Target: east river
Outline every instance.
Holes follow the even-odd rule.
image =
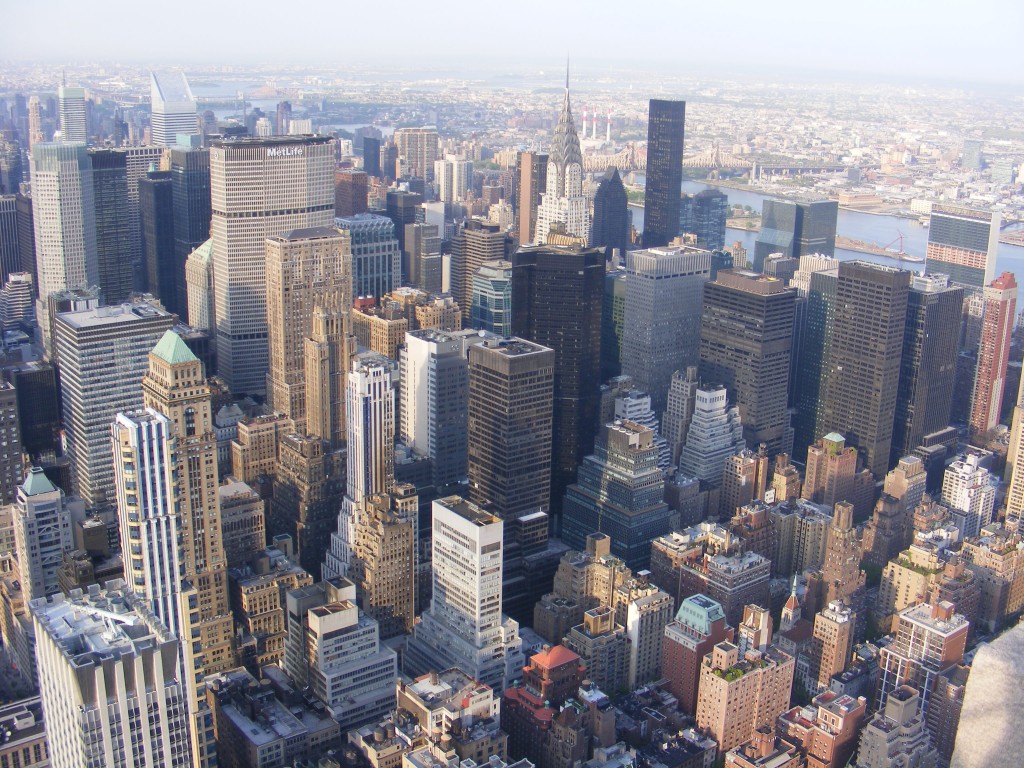
[[[900,233],[903,237],[903,249],[908,254],[924,257],[929,231],[915,219],[845,210],[839,210],[836,234],[849,238],[877,244],[882,247],[898,248]],[[682,184],[682,191],[691,194],[710,188],[716,188],[728,195],[730,205],[745,205],[760,213],[764,199],[785,199],[776,196],[728,187],[721,187],[694,181],[687,181]],[[1000,243],[997,256],[996,274],[1006,271],[1024,274],[1024,247]],[[835,254],[841,260],[858,259],[888,264],[916,271],[923,270],[924,264],[837,248]],[[727,228],[725,244],[729,245],[738,240],[752,254],[757,233],[750,230]],[[640,232],[643,228],[643,207],[630,206],[634,225]]]

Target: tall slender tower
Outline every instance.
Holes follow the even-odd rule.
[[[289,137],[227,139],[215,141],[210,151],[214,295],[218,372],[235,394],[265,392],[268,357],[268,328],[266,308],[266,239],[296,229],[331,226],[334,215],[334,150],[327,137],[297,136]]]
[[[218,485],[217,442],[211,409],[212,391],[206,379],[203,365],[177,334],[168,330],[149,355],[149,371],[141,383],[146,408],[166,417],[174,443],[173,462],[180,509],[181,548],[181,582],[180,589],[181,637],[186,639],[184,653],[187,684],[187,701],[193,724],[193,754],[196,764],[207,765],[211,758],[209,747],[213,739],[213,727],[207,711],[204,676],[232,668],[235,663],[232,616],[229,608],[227,566],[223,545]]]
[[[313,331],[313,315],[316,308],[331,312],[340,312],[346,321],[352,302],[351,248],[348,234],[329,227],[294,230],[266,239],[266,258],[267,319],[270,359],[266,388],[271,407],[296,422],[296,430],[305,431],[307,411],[304,341]]]
[[[69,289],[99,285],[99,273],[93,188],[92,166],[84,144],[36,143],[33,148],[31,167],[33,191],[31,200],[33,213],[38,304],[36,314],[48,350],[52,352],[51,328],[47,300],[50,294]]]
[[[862,261],[840,263],[837,287],[836,316],[830,340],[827,368],[824,374],[824,395],[822,423],[817,426],[819,430],[840,432],[864,455],[866,467],[878,478],[884,477],[892,462],[891,451],[893,420],[899,382],[900,362],[906,327],[906,315],[911,273],[904,270]]]
[[[541,510],[548,511],[551,474],[552,441],[551,437],[553,380],[555,363],[553,350],[514,337],[506,341],[490,340],[469,348],[469,375],[468,464],[470,500],[480,505],[488,505],[501,519],[512,519]]]
[[[86,143],[88,139],[88,131],[84,88],[63,85],[58,88],[58,100],[59,122],[61,134],[61,141],[67,143]]]
[[[572,118],[567,70],[564,100],[550,149],[546,171],[546,186],[537,210],[536,228],[533,241],[538,244],[546,244],[553,225],[561,225],[566,235],[578,237],[585,243],[589,242],[590,228],[588,199],[583,192],[583,164],[579,138]]]
[[[548,155],[535,152],[520,152],[517,159],[517,185],[516,189],[517,239],[519,246],[533,243],[536,230],[537,211],[542,191],[546,189],[546,179]]]
[[[355,347],[354,339],[350,331],[350,317],[347,310],[329,310],[319,306],[312,309],[312,330],[304,340],[305,390],[306,400],[306,429],[308,434],[326,441],[334,448],[340,448],[346,440],[345,381],[350,359]]]
[[[188,82],[183,72],[157,73],[151,71],[151,106],[152,144],[163,147],[175,146],[177,134],[198,136],[200,132],[197,114],[197,103],[192,93]]]
[[[562,246],[537,246],[523,249],[513,255],[512,284],[513,306],[512,331],[514,335],[552,349],[555,354],[554,398],[552,510],[560,510],[566,486],[575,481],[578,463],[592,451],[598,420],[602,306],[604,295],[604,254],[598,249]],[[554,171],[549,167],[549,186]]]
[[[330,548],[322,568],[322,576],[325,580],[348,575],[352,560],[355,527],[367,496],[390,493],[394,486],[395,394],[392,381],[391,368],[386,358],[367,357],[353,361],[347,380],[346,395],[346,411],[348,442],[347,463],[347,490],[338,518],[338,527],[331,537]]]
[[[676,101],[652,99],[649,103],[649,111],[643,244],[645,248],[665,246],[679,233],[685,113],[685,101]]]
[[[1000,420],[1007,366],[1016,316],[1017,284],[1012,273],[1004,272],[983,290],[984,310],[971,407],[970,427],[973,433],[983,433],[995,427]]]

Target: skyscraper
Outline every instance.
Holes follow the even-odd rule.
[[[355,583],[341,578],[328,580],[290,591],[287,595],[288,629],[283,668],[297,685],[306,688],[328,707],[333,718],[346,730],[370,722],[377,722],[395,707],[395,682],[398,672],[395,650],[381,644],[378,622],[358,609]]]
[[[309,435],[318,437],[337,449],[344,444],[347,432],[345,404],[346,379],[353,347],[349,312],[344,310],[329,310],[315,306],[312,312],[312,330],[304,340],[305,391],[306,403],[306,430]]]
[[[679,233],[683,151],[684,147],[685,101],[676,101],[652,99],[649,103],[643,245],[647,248],[666,246]]]
[[[662,671],[668,682],[668,689],[677,697],[684,712],[695,714],[702,659],[721,641],[732,641],[733,629],[727,624],[724,610],[720,604],[702,594],[696,594],[683,599],[673,621],[666,626],[664,634]]]
[[[368,176],[366,172],[354,169],[336,169],[335,174],[335,216],[340,217],[348,217],[358,214],[368,212]]]
[[[752,268],[756,271],[763,271],[766,258],[774,252],[792,258],[815,254],[834,256],[838,206],[838,202],[827,200],[801,202],[765,200],[762,209],[762,228],[755,242]]]
[[[831,339],[836,318],[836,292],[838,281],[838,269],[810,272],[803,331],[800,339],[798,363],[794,368],[796,377],[794,382],[796,411],[794,422],[794,454],[803,457],[807,448],[817,440],[822,431],[823,397],[826,387],[826,378]]]
[[[400,350],[401,408],[401,441],[417,454],[431,459],[433,471],[432,483],[437,489],[463,480],[467,473],[467,429],[469,390],[469,368],[460,340],[451,334],[431,329],[407,332],[404,347]]]
[[[923,437],[948,426],[953,397],[961,313],[964,293],[962,288],[951,286],[948,276],[914,274],[908,296],[908,306],[894,428],[892,457],[908,456],[920,444]]]
[[[73,460],[75,490],[91,509],[114,504],[114,470],[110,458],[110,425],[117,413],[136,410],[143,405],[141,383],[147,368],[147,355],[173,323],[173,317],[165,311],[145,302],[128,306],[106,307],[58,314],[55,323],[55,341],[60,351],[63,422],[68,454]]]
[[[473,274],[470,314],[470,327],[476,330],[483,330],[504,337],[511,336],[512,310],[512,263],[504,260],[485,261]]]
[[[926,267],[928,272],[948,274],[954,284],[963,287],[968,292],[979,292],[993,280],[1000,228],[1001,216],[996,212],[982,211],[960,206],[935,204],[932,208],[926,252]]]
[[[16,203],[17,198],[14,194],[6,195],[0,193],[0,281],[5,282],[10,274],[22,271],[18,231],[18,221]]]
[[[592,449],[598,414],[602,306],[604,283],[604,256],[598,249],[538,246],[520,249],[513,257],[513,311],[512,334],[554,350],[555,360],[552,509],[559,510],[565,489],[575,478],[578,464]]]
[[[701,323],[700,300],[710,273],[710,253],[686,247],[670,247],[627,252],[626,257],[625,300],[622,337],[622,373],[632,377],[636,386],[650,394],[653,410],[658,414],[665,410],[672,373],[698,363]]]
[[[41,468],[32,466],[19,487],[11,513],[15,552],[22,591],[26,601],[48,597],[59,592],[58,574],[64,551],[73,548],[70,499],[48,479]]]
[[[720,251],[724,249],[726,224],[730,209],[727,194],[717,189],[706,189],[693,195],[681,195],[680,232],[696,236],[696,247],[712,251]]]
[[[520,152],[517,158],[517,185],[515,194],[517,222],[517,233],[516,240],[519,245],[533,244],[536,231],[537,211],[542,191],[546,189],[546,182],[548,154],[534,152]]]
[[[207,716],[204,676],[231,668],[236,664],[232,617],[228,603],[227,563],[224,551],[218,489],[217,442],[211,407],[212,391],[207,382],[203,365],[177,334],[167,330],[148,356],[148,371],[141,381],[145,408],[166,417],[174,448],[168,459],[173,465],[172,480],[177,482],[177,501],[181,508],[180,587],[181,637],[192,639],[184,645],[184,692],[192,722],[193,750],[197,763],[205,766],[211,759],[212,727]],[[159,560],[161,553],[152,549],[143,556]]]
[[[984,309],[971,406],[970,428],[976,435],[993,429],[1000,421],[1008,360],[1016,318],[1017,285],[1013,273],[1004,272],[983,289]]]
[[[883,477],[892,464],[891,448],[894,412],[898,388],[901,356],[906,326],[907,305],[911,273],[905,270],[862,261],[840,263],[837,287],[836,316],[829,346],[821,429],[842,433],[865,457],[865,466],[878,478]]]
[[[497,225],[493,225],[471,218],[451,241],[450,274],[451,294],[458,303],[463,313],[463,319],[467,324],[471,317],[473,283],[476,272],[485,262],[505,259],[506,250],[506,237]]]
[[[571,113],[567,72],[565,93],[562,107],[548,155],[545,185],[537,211],[536,226],[532,242],[542,245],[546,243],[553,227],[561,230],[564,234],[580,238],[584,244],[589,241],[590,227],[587,197],[582,193],[583,163],[579,139]]]
[[[551,349],[513,337],[507,340],[491,339],[469,348],[468,474],[470,499],[478,505],[486,505],[505,521],[541,510],[548,511],[552,469],[552,413],[555,354]]]
[[[431,606],[422,615],[407,646],[404,664],[406,672],[415,676],[433,670],[456,667],[500,693],[521,676],[524,661],[518,623],[502,614],[503,521],[456,495],[433,501],[432,561],[434,586]]]
[[[610,258],[613,250],[618,250],[620,254],[625,254],[630,243],[630,229],[628,203],[626,192],[617,168],[611,166],[601,178],[594,199],[594,212],[589,247],[605,248],[606,258]]]
[[[68,289],[99,285],[99,275],[92,167],[84,144],[41,143],[34,145],[31,164],[33,184],[32,206],[34,226],[36,273],[39,300],[36,314],[48,350],[52,352],[52,332],[47,301],[50,294]]]
[[[398,128],[394,133],[393,138],[398,150],[399,159],[403,162],[403,175],[424,179],[429,182],[434,180],[434,162],[437,158],[438,136],[437,128],[433,126]]]
[[[379,299],[399,286],[401,282],[401,246],[395,223],[389,217],[371,213],[363,213],[346,218],[336,218],[335,223],[340,230],[348,233],[351,241],[352,283],[352,296],[358,298],[371,296]]]
[[[347,488],[344,502],[338,516],[337,531],[331,535],[330,549],[322,569],[324,579],[347,575],[351,560],[355,518],[367,496],[391,492],[394,486],[394,446],[396,423],[395,393],[393,388],[391,368],[386,359],[368,356],[353,360],[346,387],[347,451]]]
[[[143,262],[144,286],[147,292],[152,293],[169,311],[182,317],[187,315],[187,303],[185,285],[184,265],[175,262],[175,237],[173,217],[173,184],[170,172],[153,171],[139,181],[139,201],[142,235],[141,249]]]
[[[293,230],[266,239],[266,282],[269,361],[266,389],[271,407],[294,421],[299,432],[305,432],[307,413],[305,340],[313,331],[313,314],[316,309],[340,313],[345,321],[352,304],[352,264],[349,235],[331,227],[320,227]],[[347,360],[338,361],[342,370],[348,370]],[[350,329],[344,328],[341,332],[347,336]]]
[[[197,104],[184,73],[180,72],[151,73],[151,111],[152,143],[161,147],[170,147],[175,146],[178,135],[198,136],[200,132],[197,113]]]
[[[212,204],[212,259],[214,276],[218,372],[235,394],[265,392],[268,358],[265,265],[265,239],[296,229],[330,226],[333,222],[333,148],[328,137],[293,137],[224,139],[215,141],[210,151]]]
[[[210,167],[210,150],[205,148],[172,147],[170,153],[170,165],[172,185],[174,235],[175,242],[174,257],[174,270],[180,275],[184,274],[186,261],[190,253],[210,238],[211,212]],[[178,313],[184,318],[185,307]]]
[[[63,85],[58,88],[58,100],[59,122],[62,143],[86,143],[89,139],[84,88]]]
[[[664,501],[664,475],[658,466],[658,449],[653,440],[654,431],[630,421],[622,421],[602,426],[592,455],[585,457],[579,467],[578,481],[568,487],[563,505],[562,538],[572,548],[582,551],[589,535],[595,532],[605,533],[611,537],[613,553],[624,560],[629,569],[640,570],[650,566],[650,540],[669,532],[671,511]]]
[[[181,641],[118,579],[103,589],[94,586],[87,592],[34,601],[31,608],[34,617],[36,645],[51,764],[55,766],[105,765],[116,768],[168,766],[182,768],[197,764],[189,750],[190,730],[186,715],[187,683],[178,676],[178,654]]]
[[[700,330],[700,374],[703,381],[723,383],[739,410],[748,447],[754,449],[764,443],[770,458],[780,453],[792,454],[793,435],[788,408],[788,395],[794,312],[796,291],[785,287],[783,281],[748,271],[725,270],[718,273],[717,279],[705,285]]]

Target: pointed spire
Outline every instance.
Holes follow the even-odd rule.
[[[566,93],[569,89],[569,83],[570,61],[569,55],[567,52],[566,76],[566,85],[565,83]]]

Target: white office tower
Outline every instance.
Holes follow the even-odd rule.
[[[177,671],[179,641],[120,580],[108,582],[105,590],[93,584],[86,594],[76,588],[67,596],[56,594],[51,600],[37,599],[29,604],[34,619],[41,694],[52,768],[186,768],[192,765],[185,698]]]
[[[331,537],[331,544],[322,568],[323,579],[347,576],[352,557],[351,550],[357,517],[368,495],[391,492],[394,485],[395,396],[390,365],[386,360],[369,355],[353,360],[347,381],[346,412],[348,436],[347,455],[347,489],[338,520],[338,527]]]
[[[55,594],[60,591],[58,572],[61,565],[63,552],[74,548],[71,526],[71,514],[63,492],[48,479],[40,467],[32,467],[22,485],[18,487],[16,501],[12,508],[15,548],[23,596],[26,601]]]
[[[110,426],[118,413],[139,409],[143,406],[142,379],[148,368],[149,353],[174,322],[174,316],[155,305],[143,302],[131,305],[97,308],[58,314],[54,322],[54,338],[59,349],[61,368],[62,418],[68,454],[73,462],[74,488],[89,508],[102,508],[114,504],[114,472],[110,446]]]
[[[550,149],[547,168],[546,187],[537,210],[537,220],[534,240],[536,244],[545,244],[553,225],[564,230],[565,234],[581,238],[583,243],[589,242],[590,231],[589,200],[583,192],[583,164],[579,138],[572,118],[567,77],[563,104]]]
[[[413,677],[457,667],[471,677],[489,686],[498,694],[521,676],[524,659],[518,623],[502,613],[503,521],[461,497],[453,496],[433,501],[432,531],[433,595],[430,608],[423,613],[408,643],[403,663],[405,673]]]
[[[180,500],[176,490],[173,427],[167,417],[151,409],[118,414],[112,427],[120,536],[124,558],[124,576],[131,589],[145,600],[155,614],[175,636],[182,637],[179,603],[183,572],[180,558],[183,533],[179,512]]]
[[[32,196],[38,294],[36,315],[47,350],[52,353],[51,324],[47,300],[50,294],[71,289],[85,288],[99,285],[99,264],[97,248],[92,166],[84,143],[38,143],[33,148],[31,160]]]
[[[88,142],[87,120],[84,88],[62,85],[58,90],[59,128],[62,142],[71,143],[84,143]]]
[[[268,363],[268,330],[266,307],[266,239],[297,229],[332,226],[334,215],[334,148],[329,137],[277,137],[267,138],[240,138],[215,141],[210,150],[212,215],[211,226],[215,319],[218,372],[234,394],[265,392]]]
[[[283,668],[298,688],[307,688],[331,710],[331,714],[339,723],[343,732],[368,723],[377,723],[396,707],[395,682],[398,676],[397,656],[394,650],[380,644],[378,622],[358,609],[355,584],[347,579],[336,578],[290,591],[286,595],[287,631]]]
[[[177,134],[195,136],[200,134],[197,112],[197,103],[192,93],[188,82],[183,72],[151,72],[151,114],[152,144],[162,147],[175,147]]]
[[[432,329],[407,332],[404,347],[400,349],[401,377],[401,441],[416,454],[430,458],[433,463],[433,483],[437,488],[466,479],[467,472],[467,448],[469,365],[459,336]]]
[[[448,155],[443,159],[434,161],[434,183],[438,199],[445,203],[461,202],[469,199],[472,191],[473,166],[471,161],[457,155]]]
[[[185,277],[188,313],[188,323],[194,328],[209,330],[213,336],[215,311],[213,298],[212,240],[207,240],[188,254],[185,264]]]
[[[742,433],[742,425],[738,410],[735,406],[728,407],[726,390],[723,386],[711,387],[699,387],[696,391],[695,406],[686,436],[686,442],[680,451],[679,470],[687,477],[695,477],[716,487],[721,485],[727,459],[743,450],[746,446]]]
[[[650,395],[653,409],[658,415],[665,410],[673,373],[698,364],[703,289],[710,276],[711,252],[687,247],[667,247],[628,252],[626,256],[626,285],[621,357],[623,374],[632,377],[635,385]]]
[[[959,528],[964,538],[979,536],[982,528],[992,521],[998,482],[998,478],[979,465],[980,458],[975,452],[956,459],[945,471],[942,489],[942,504],[948,507],[952,518]]]

